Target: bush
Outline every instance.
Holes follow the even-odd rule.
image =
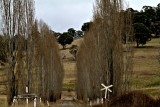
[[[127,93],[126,93],[120,96],[116,97],[111,100],[110,107],[158,107],[160,106],[155,106],[156,102],[157,103],[159,102],[153,99],[153,98],[148,95],[141,92],[135,91]]]

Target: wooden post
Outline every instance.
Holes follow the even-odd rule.
[[[36,96],[34,99],[34,107],[36,107]]]
[[[28,94],[28,86],[26,84],[26,94]],[[26,98],[26,102],[28,105],[28,98]]]
[[[42,102],[40,97],[40,104]]]

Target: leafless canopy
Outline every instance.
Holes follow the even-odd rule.
[[[120,0],[96,0],[96,2],[94,8],[93,24],[89,31],[86,35],[84,39],[84,41],[81,45],[77,58],[78,79],[77,84],[77,90],[78,98],[86,100],[87,98],[92,99],[100,98],[104,97],[104,93],[99,90],[103,87],[101,87],[101,83],[104,83],[105,85],[109,85],[113,84],[113,89],[112,87],[113,92],[110,96],[115,95],[122,93],[127,85],[127,84],[123,83],[128,80],[123,78],[125,77],[129,74],[128,72],[128,68],[124,62],[124,47],[122,43],[122,35],[124,31],[125,20],[123,14],[121,14],[122,6],[122,1]],[[130,28],[131,30],[131,22],[128,16],[127,19],[129,21],[129,32],[125,31],[125,33],[131,33]],[[129,61],[128,58],[127,61]]]
[[[29,93],[34,93],[38,95],[45,101],[47,99],[51,101],[55,100],[60,97],[62,88],[63,73],[63,69],[58,52],[58,47],[56,43],[56,41],[47,24],[46,24],[42,21],[38,22],[34,17],[35,13],[34,8],[34,0],[0,0],[0,6],[1,8],[3,35],[7,37],[9,42],[7,47],[8,51],[7,57],[8,57],[9,68],[8,73],[8,103],[11,104],[13,97],[19,94],[24,94],[25,92],[25,87],[28,86],[29,88]]]

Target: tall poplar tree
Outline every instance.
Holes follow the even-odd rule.
[[[84,38],[84,42],[82,42],[79,52],[77,56],[77,68],[78,72],[77,89],[78,98],[86,100],[87,98],[91,99],[95,99],[104,97],[104,92],[99,91],[102,87],[101,84],[102,83],[106,85],[113,85],[112,91],[113,91],[110,95],[110,96],[114,96],[122,93],[123,92],[127,90],[128,83],[129,69],[130,67],[126,64],[130,61],[128,55],[124,57],[124,53],[123,51],[124,49],[122,43],[122,34],[125,34],[127,36],[131,35],[132,31],[131,26],[132,25],[131,21],[131,17],[128,16],[124,18],[124,15],[120,12],[122,9],[122,1],[120,0],[96,0],[95,7],[94,5],[94,10],[93,23],[88,32]],[[124,31],[124,27],[128,27],[128,31]],[[127,61],[127,63],[124,62]]]

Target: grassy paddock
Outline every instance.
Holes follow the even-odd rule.
[[[160,48],[160,38],[155,38],[157,39],[153,39],[147,43],[144,47],[138,48],[137,49],[135,44],[134,48],[133,67],[132,77],[130,79],[131,86],[131,90],[139,90],[143,91],[148,94],[154,97],[158,97],[160,95],[160,91],[158,91],[160,88],[160,65],[157,58],[159,54]],[[76,65],[75,67],[76,61],[70,60],[72,56],[67,53],[66,56],[68,58],[63,60],[65,70],[65,74],[64,83],[63,89],[66,90],[69,88],[71,89],[75,89],[76,77]],[[80,40],[74,42],[74,46],[75,45],[79,46]],[[65,51],[70,51],[68,50],[67,50]]]
[[[147,43],[144,47],[140,48],[135,48],[134,51],[135,49],[133,60],[134,63],[133,68],[133,74],[130,80],[131,84],[132,90],[141,90],[152,96],[157,97],[160,95],[160,91],[158,91],[160,88],[160,64],[158,63],[158,59],[160,48],[160,38],[156,39],[153,39]]]
[[[136,45],[134,49],[133,66],[133,71],[132,76],[130,79],[131,86],[131,90],[140,90],[154,97],[159,97],[160,93],[160,72],[160,65],[157,58],[159,54],[160,48],[160,38],[156,39],[153,39],[146,44],[143,48],[136,48]],[[69,54],[69,52],[66,53],[66,52],[63,53],[67,55],[66,58],[67,59],[63,59],[63,63],[65,71],[65,73],[63,85],[63,89],[64,91],[68,91],[68,89],[73,90],[75,90],[76,80],[76,61],[72,60],[72,55]],[[0,105],[4,105],[4,107],[7,102],[6,101],[6,96],[2,95],[2,93],[0,93]],[[3,91],[7,90],[6,89],[4,85],[0,85],[0,92]],[[82,41],[81,39],[77,41],[74,41],[74,45],[80,45],[80,41]],[[2,72],[3,70],[0,66],[0,75],[4,74]],[[68,49],[64,50],[66,51],[69,51],[69,49]],[[0,78],[1,81],[4,78]],[[59,51],[63,51],[63,50],[61,50]]]

